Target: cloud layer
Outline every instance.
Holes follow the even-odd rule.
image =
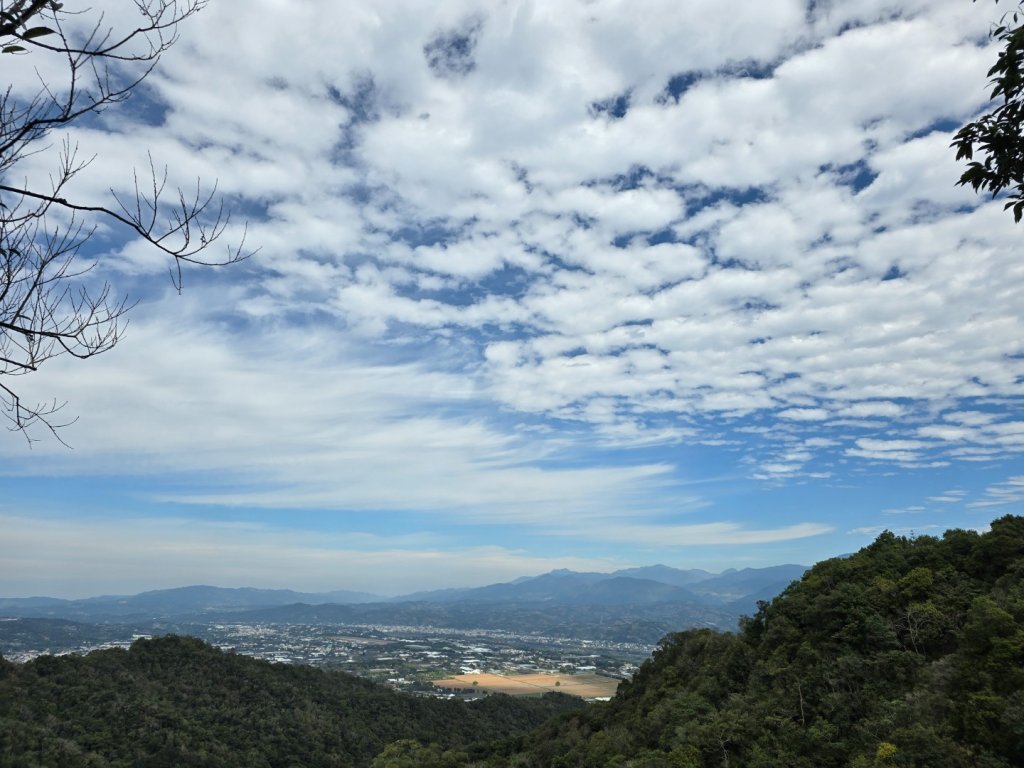
[[[197,481],[152,497],[196,506],[416,511],[454,521],[526,524],[540,531],[647,545],[794,541],[836,528],[824,511],[775,513],[770,519],[691,485],[710,476],[740,478],[755,488],[846,482],[851,476],[985,470],[970,494],[919,493],[978,505],[1020,503],[1012,470],[1024,449],[1024,271],[1017,230],[1000,205],[959,188],[949,133],[984,107],[986,71],[994,57],[985,10],[968,3],[883,2],[752,3],[583,2],[438,3],[429,12],[406,2],[349,3],[343,8],[253,0],[244,12],[216,0],[190,22],[139,98],[72,134],[98,160],[76,180],[82,199],[106,199],[150,153],[182,184],[212,178],[249,219],[249,240],[262,248],[246,268],[229,274],[189,273],[186,297],[165,296],[159,259],[113,232],[99,231],[102,275],[147,297],[124,348],[89,366],[54,366],[33,379],[38,392],[67,397],[82,420],[68,431],[74,457],[44,444],[45,471],[12,438],[0,443],[11,473],[188,473]],[[45,173],[45,156],[28,159],[25,174]],[[714,467],[700,465],[701,450],[717,456]]]

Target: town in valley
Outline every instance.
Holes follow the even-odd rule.
[[[46,620],[0,619],[0,654],[9,661],[26,662],[40,655],[83,654],[107,648],[127,648],[135,640],[166,634],[186,634],[198,637],[223,650],[283,664],[302,664],[344,671],[410,694],[435,697],[473,699],[498,691],[515,695],[539,694],[549,690],[579,695],[590,700],[612,697],[620,680],[628,679],[654,649],[647,645],[516,634],[504,631],[402,626],[245,623],[175,624],[157,622],[140,625],[101,625],[61,622],[61,634],[39,632]]]

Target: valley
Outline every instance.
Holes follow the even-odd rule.
[[[221,649],[267,661],[342,670],[404,692],[425,696],[475,698],[489,686],[434,686],[436,680],[468,674],[510,676],[598,674],[605,682],[582,695],[601,699],[613,694],[618,681],[629,678],[663,637],[682,628],[734,629],[743,613],[754,613],[757,601],[774,596],[806,569],[796,565],[726,571],[720,574],[657,565],[608,573],[585,573],[563,570],[482,587],[440,590],[390,598],[346,591],[320,593],[193,586],[128,595],[69,600],[54,598],[0,598],[0,654],[9,661],[26,662],[42,655],[82,654],[109,648],[127,648],[134,640],[171,635],[193,636]]]
[[[458,693],[434,686],[436,680],[469,673],[509,676],[531,674],[572,676],[579,673],[602,676],[610,682],[593,696],[610,696],[619,680],[628,678],[652,652],[653,646],[631,643],[600,643],[581,639],[524,635],[494,630],[461,631],[435,627],[352,625],[215,623],[211,624],[155,622],[132,625],[94,625],[36,619],[0,619],[0,654],[8,661],[23,663],[43,655],[85,654],[97,650],[128,647],[137,639],[169,635],[186,635],[199,638],[220,649],[280,664],[299,664],[344,671],[408,693],[446,698],[456,695],[471,699],[483,694],[469,688]]]

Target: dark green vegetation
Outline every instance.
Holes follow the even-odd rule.
[[[407,697],[349,675],[296,666],[277,665],[223,652],[192,638],[171,637],[134,643],[130,650],[97,651],[87,656],[42,657],[20,667],[0,660],[0,764],[6,768],[41,766],[58,768],[190,766],[268,768],[365,766],[391,742],[406,739],[438,742],[447,748],[526,731],[555,714],[583,706],[580,700],[556,693],[529,700],[496,695],[473,703]]]
[[[550,724],[517,743],[494,747],[490,759],[470,764],[496,766],[578,766],[804,768],[891,766],[1006,768],[1024,765],[1024,517],[1005,517],[994,522],[990,534],[953,530],[941,537],[901,538],[885,532],[875,543],[851,557],[821,562],[743,625],[738,635],[699,629],[666,637],[653,657],[609,704],[597,704],[564,722]]]
[[[121,640],[125,637],[125,628],[117,625],[84,624],[58,619],[4,619],[0,620],[0,655],[16,654],[21,651],[42,648],[72,648],[84,644],[98,645],[105,642]]]
[[[1015,221],[1019,223],[1024,213],[1024,27],[1021,23],[1022,5],[1018,2],[1017,9],[1006,13],[994,27],[991,34],[1002,46],[995,63],[988,72],[992,89],[990,96],[997,104],[991,111],[963,127],[955,136],[952,144],[957,150],[957,160],[968,159],[968,164],[959,181],[960,185],[969,185],[976,191],[988,191],[994,197],[1006,188],[1010,190],[1004,209],[1012,209]]]

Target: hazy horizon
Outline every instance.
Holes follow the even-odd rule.
[[[145,593],[202,587],[210,587],[222,589],[252,589],[262,591],[288,591],[305,594],[328,594],[334,592],[347,592],[368,594],[387,599],[423,592],[447,589],[472,589],[506,582],[494,582],[454,584],[404,591],[387,593],[337,586],[314,589],[302,589],[286,586],[262,586],[250,583],[230,584],[216,584],[197,581],[166,586],[100,593],[28,594],[0,594],[0,599],[54,598],[68,600],[75,600],[102,597],[121,598],[134,596]],[[630,568],[664,566],[663,562],[638,566],[626,565],[618,568],[594,572],[609,574]],[[728,567],[717,570],[681,567],[676,570],[704,570],[716,576],[733,569]],[[525,578],[536,578],[560,569],[552,569],[541,573],[525,574],[509,579],[509,581]],[[814,564],[790,563],[779,563],[760,567],[767,568],[779,566],[790,566],[809,567]],[[748,565],[733,570],[743,570]]]

